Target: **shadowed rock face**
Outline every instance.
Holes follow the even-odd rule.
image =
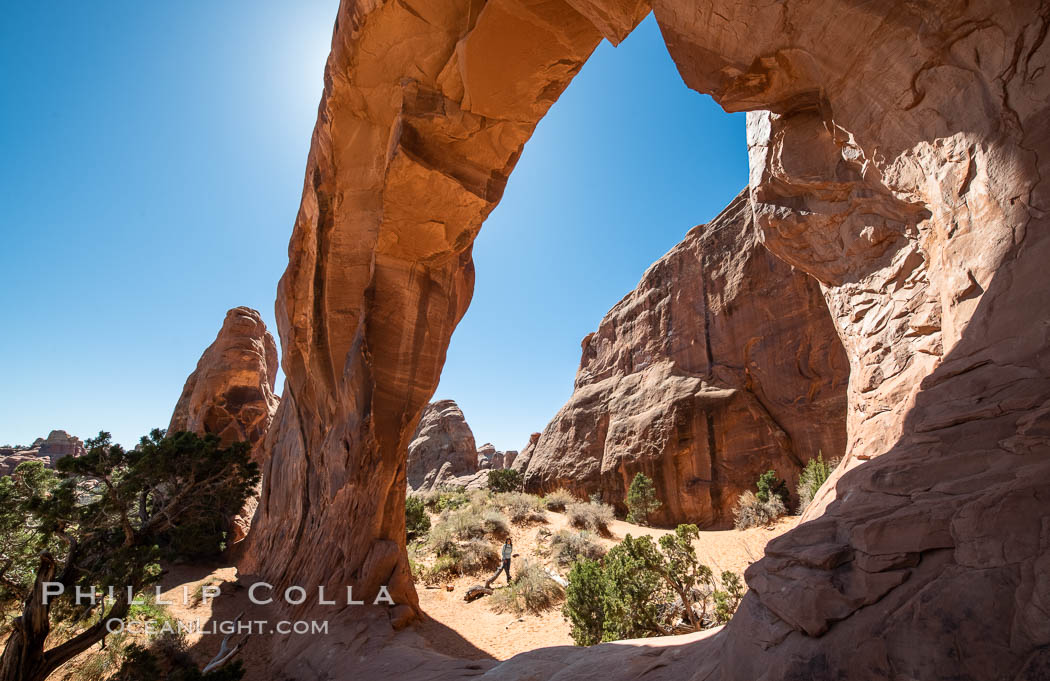
[[[804,462],[822,451],[827,459],[841,457],[845,444],[847,361],[816,280],[772,255],[758,240],[746,191],[713,221],[690,231],[686,238],[646,272],[638,286],[606,315],[596,332],[585,338],[574,394],[540,436],[525,475],[526,490],[545,493],[562,486],[585,498],[595,492],[624,511],[626,492],[635,474],[643,472],[654,480],[662,506],[651,520],[662,523],[690,522],[705,526],[731,526],[734,501],[766,470],[774,469],[793,486]]]
[[[1050,289],[1046,264],[1050,259],[1050,117],[1046,3],[1034,1],[859,3],[848,0],[800,0],[776,4],[726,0],[654,0],[656,18],[686,85],[713,96],[728,111],[749,111],[750,199],[761,241],[773,254],[819,280],[850,363],[846,458],[803,525],[778,539],[746,575],[751,589],[733,622],[718,635],[650,650],[642,646],[536,652],[489,670],[490,678],[713,679],[1040,679],[1050,674],[1049,582],[1050,416]],[[352,585],[367,597],[385,582],[398,602],[391,621],[403,625],[416,604],[404,546],[405,451],[440,373],[447,345],[473,291],[471,245],[534,127],[604,35],[617,40],[645,13],[642,4],[617,0],[345,1],[340,8],[301,206],[276,304],[288,387],[267,441],[266,486],[245,566],[279,584]],[[277,650],[279,670],[289,676],[360,676],[370,669],[423,678],[475,675],[481,667],[430,657],[392,657],[372,614],[339,643],[304,640]],[[340,651],[359,655],[351,671]]]
[[[277,373],[277,351],[276,344],[257,311],[246,307],[230,309],[215,340],[204,352],[195,369],[188,378],[168,426],[168,432],[188,431],[200,434],[216,434],[226,446],[235,442],[247,442],[252,445],[253,458],[259,461],[259,448],[276,411],[279,400],[273,391]]]

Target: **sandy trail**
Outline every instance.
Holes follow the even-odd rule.
[[[569,623],[562,617],[560,609],[547,612],[540,616],[530,615],[518,616],[493,612],[486,597],[468,604],[462,598],[469,586],[483,582],[485,577],[459,577],[451,582],[453,591],[417,585],[421,608],[428,619],[417,628],[434,649],[450,655],[472,659],[490,658],[505,660],[519,653],[542,647],[572,645]],[[787,516],[770,528],[754,528],[747,530],[702,531],[696,546],[699,559],[718,574],[726,569],[742,574],[747,566],[761,557],[768,541],[797,525],[798,516]],[[553,533],[568,526],[567,517],[562,513],[546,512],[548,523],[524,527],[512,526],[512,535],[515,551],[523,558],[543,562],[541,547],[544,542],[538,535],[542,527]],[[608,548],[619,542],[629,533],[633,536],[648,535],[657,537],[673,530],[642,527],[618,520],[609,525],[613,536],[599,540]],[[501,586],[506,578],[501,576],[495,586]]]

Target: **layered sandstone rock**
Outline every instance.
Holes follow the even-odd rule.
[[[276,344],[257,311],[244,307],[230,309],[214,342],[204,351],[195,369],[189,376],[175,408],[167,432],[188,431],[203,434],[217,434],[225,446],[235,442],[249,442],[253,448],[253,457],[259,460],[259,446],[269,427],[279,401],[274,392],[277,368],[277,351]]]
[[[168,432],[188,431],[203,434],[211,433],[219,436],[225,446],[239,441],[250,443],[253,460],[261,463],[261,444],[277,409],[279,399],[274,393],[277,368],[277,351],[276,344],[257,311],[246,307],[237,307],[228,311],[223,324],[215,340],[203,353],[196,367],[187,380],[168,427]],[[230,544],[238,543],[246,537],[257,507],[257,499],[253,497],[247,500],[240,513],[231,519]]]
[[[416,491],[429,491],[445,485],[468,484],[456,480],[462,477],[472,478],[479,471],[477,450],[473,434],[461,410],[453,400],[442,400],[428,405],[408,446],[406,463],[407,469],[406,474],[409,487]]]
[[[52,469],[59,460],[68,456],[81,456],[86,453],[83,441],[79,438],[71,435],[65,430],[57,429],[50,432],[47,438],[37,438],[30,447],[0,447],[0,475],[10,475],[21,462],[38,461]]]
[[[750,199],[761,238],[771,252],[819,280],[850,362],[846,460],[806,523],[777,540],[746,575],[751,589],[734,621],[721,633],[655,650],[642,646],[536,652],[487,671],[490,678],[719,679],[1041,679],[1050,674],[1048,505],[1050,494],[1050,354],[1050,273],[1050,115],[1046,4],[1035,0],[888,3],[806,0],[775,4],[730,0],[653,0],[657,21],[685,83],[733,111],[749,110]],[[437,383],[449,339],[469,301],[473,284],[471,245],[533,129],[603,36],[618,41],[641,16],[645,4],[618,0],[345,2],[340,6],[301,206],[277,300],[288,390],[267,440],[266,486],[245,569],[269,577],[273,584],[325,585],[332,593],[351,583],[367,599],[386,583],[398,604],[388,619],[403,626],[416,604],[404,544],[405,454],[413,431]],[[357,616],[338,640],[278,640],[274,672],[302,678],[353,676],[440,678],[474,675],[487,666],[390,653],[379,613]]]
[[[735,501],[764,471],[773,469],[793,487],[803,463],[822,451],[826,458],[840,458],[845,445],[847,361],[816,280],[772,255],[758,240],[747,195],[743,192],[712,222],[692,229],[682,242],[647,270],[638,286],[606,315],[596,332],[585,337],[574,393],[540,436],[525,474],[526,491],[547,492],[562,486],[584,499],[594,493],[625,511],[626,491],[637,472],[654,479],[661,507],[651,520],[667,524],[689,522],[705,526],[731,526]]]

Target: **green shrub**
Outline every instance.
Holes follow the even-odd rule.
[[[760,476],[756,484],[758,491],[756,495],[759,501],[765,503],[775,496],[779,498],[785,507],[789,504],[789,494],[786,482],[778,477],[777,472],[773,470],[769,470]]]
[[[759,500],[756,494],[746,490],[739,498],[734,510],[734,526],[739,530],[747,529],[753,527],[763,527],[767,526],[786,513],[786,508],[779,495],[773,495],[764,502]]]
[[[488,486],[490,490],[497,493],[504,492],[512,492],[521,491],[523,486],[523,480],[519,471],[512,469],[495,469],[488,472]]]
[[[495,495],[495,503],[506,511],[512,522],[518,524],[533,522],[547,522],[542,501],[536,496],[519,492],[506,492]]]
[[[564,511],[567,505],[575,502],[576,498],[568,491],[563,488],[560,488],[542,497],[544,504],[547,510],[554,511]]]
[[[586,503],[578,502],[567,505],[566,512],[570,524],[574,527],[582,529],[589,529],[604,535],[609,535],[608,527],[615,517],[612,507],[602,503],[591,501]]]
[[[661,536],[658,543],[648,536],[634,538],[629,535],[618,545],[610,550],[601,563],[584,558],[577,561],[570,570],[563,612],[572,625],[572,636],[577,645],[592,645],[600,641],[645,637],[706,628],[728,621],[735,610],[743,593],[743,586],[738,576],[730,572],[722,573],[722,589],[717,588],[712,570],[698,561],[693,544],[700,534],[695,525],[680,525],[673,534]]]
[[[458,509],[465,506],[469,503],[470,499],[469,495],[461,488],[450,490],[444,490],[439,492],[435,505],[436,509],[439,513]]]
[[[574,563],[569,573],[565,604],[562,611],[571,624],[571,635],[576,645],[581,646],[594,645],[602,641],[605,617],[604,608],[605,574],[602,566],[598,561],[583,559]]]
[[[422,499],[414,495],[406,496],[405,512],[406,514],[406,531],[407,539],[413,539],[425,536],[431,527],[431,522],[426,510]]]
[[[627,494],[626,501],[629,511],[627,518],[628,522],[648,525],[650,521],[650,515],[657,510],[663,504],[657,499],[655,486],[652,480],[642,473],[637,473],[632,481]]]
[[[714,613],[715,624],[720,625],[727,624],[735,612],[744,594],[744,587],[739,575],[730,571],[724,571],[721,576],[722,589],[716,590],[712,594],[715,606]]]
[[[605,550],[590,532],[586,530],[576,532],[564,529],[554,534],[550,539],[551,556],[558,564],[566,567],[581,559],[597,560],[605,554]]]
[[[508,586],[495,591],[490,602],[496,612],[511,612],[517,615],[525,613],[539,614],[555,606],[565,595],[564,589],[538,564],[518,561],[512,571],[514,578]]]
[[[438,557],[430,567],[421,569],[421,574],[424,582],[430,584],[439,583],[450,579],[458,574],[458,557],[451,555],[444,555]]]
[[[817,492],[827,479],[838,464],[838,458],[825,463],[822,457],[822,453],[818,453],[818,458],[809,460],[800,475],[796,489],[799,500],[799,513],[804,512],[812,502]]]

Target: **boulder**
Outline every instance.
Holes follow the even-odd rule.
[[[710,222],[690,230],[685,239],[647,270],[637,288],[620,301],[585,340],[573,395],[540,435],[524,475],[526,491],[543,494],[563,486],[583,499],[595,494],[626,513],[626,492],[636,474],[643,473],[653,479],[661,506],[651,519],[654,523],[730,527],[737,498],[771,468],[793,488],[804,462],[822,452],[826,460],[843,456],[849,365],[817,281],[771,254],[759,241],[746,191]]]

